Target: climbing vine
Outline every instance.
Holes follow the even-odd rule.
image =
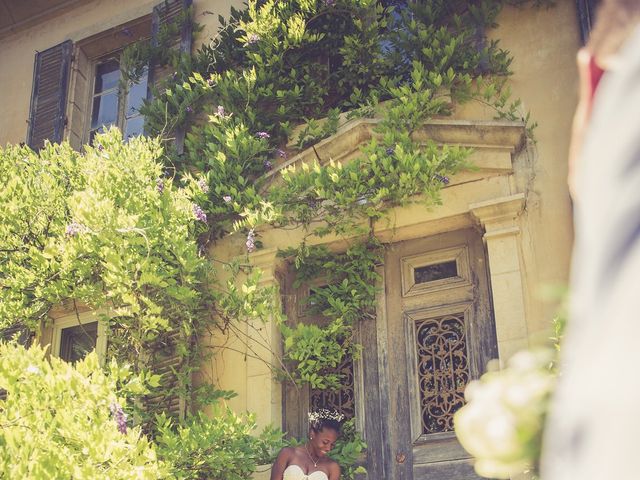
[[[161,28],[157,43],[139,42],[124,51],[125,82],[136,81],[151,60],[171,65],[175,71],[155,87],[154,98],[143,106],[146,131],[162,140],[135,139],[125,144],[117,132],[106,133],[81,155],[64,146],[49,146],[37,154],[17,146],[2,151],[3,204],[9,205],[8,219],[0,229],[2,238],[0,322],[4,325],[22,322],[35,330],[53,304],[71,298],[101,310],[114,334],[110,353],[143,369],[149,367],[147,351],[172,340],[181,359],[176,389],[184,396],[204,401],[229,396],[226,392],[194,391],[188,379],[207,353],[199,349],[198,338],[211,330],[226,333],[242,322],[274,319],[280,323],[285,345],[283,362],[273,367],[294,381],[318,388],[336,388],[342,379],[331,370],[347,355],[359,355],[353,331],[359,320],[374,315],[378,265],[384,248],[376,238],[375,226],[392,208],[418,201],[430,206],[440,203],[440,192],[460,170],[469,167],[470,149],[421,140],[419,131],[434,116],[450,115],[459,103],[474,100],[493,107],[498,118],[528,121],[517,100],[511,101],[508,82],[511,57],[498,42],[487,37],[506,1],[496,0],[435,0],[421,3],[396,0],[252,0],[241,10],[232,9],[229,21],[222,20],[218,36],[188,56],[170,48],[184,18]],[[321,277],[327,285],[312,292],[308,303],[327,320],[321,325],[289,325],[281,318],[274,291],[261,287],[259,273],[242,260],[227,264],[222,275],[212,245],[226,235],[243,235],[248,255],[263,246],[261,233],[270,228],[299,228],[306,234],[301,245],[281,253],[293,266],[298,284]],[[346,122],[370,117],[374,133],[353,159],[344,163],[316,156],[313,162],[294,161],[297,154],[337,132]],[[311,245],[310,238],[334,234],[350,240],[348,249],[338,253]],[[165,443],[175,442],[176,426],[164,419],[160,431]],[[176,149],[170,141],[181,130],[187,131],[183,149]],[[193,435],[214,435],[205,428]]]
[[[229,22],[223,22],[216,39],[195,51],[190,62],[176,63],[176,71],[143,109],[150,129],[171,136],[169,119],[182,119],[179,128],[188,127],[184,153],[173,152],[168,163],[178,177],[189,176],[195,167],[207,187],[207,196],[200,202],[212,221],[206,235],[200,238],[205,244],[229,233],[245,232],[248,253],[261,246],[261,230],[265,228],[301,227],[309,236],[341,235],[352,239],[352,264],[368,268],[375,235],[374,226],[391,208],[419,200],[430,206],[440,202],[440,192],[457,172],[469,166],[470,149],[419,140],[418,130],[432,117],[452,114],[456,104],[474,99],[494,108],[497,117],[528,121],[517,100],[511,102],[508,81],[511,58],[497,41],[486,38],[505,2],[496,0],[411,2],[362,0],[251,1],[243,11],[233,10]],[[297,366],[292,376],[320,387],[336,386],[337,379],[326,373],[327,367],[354,351],[350,332],[356,322],[336,305],[328,305],[322,313],[331,321],[322,327],[302,324],[292,328],[283,323],[286,359]],[[288,252],[304,281],[312,270],[322,276],[332,268],[341,279],[324,290],[333,294],[340,284],[348,294],[340,296],[346,310],[369,312],[375,297],[373,269],[363,276],[369,283],[355,282],[333,255],[309,246],[305,240],[295,252]],[[279,168],[298,152],[335,133],[345,122],[360,117],[376,117],[373,138],[362,147],[358,156],[345,164],[317,157],[312,163],[298,162]],[[330,268],[317,268],[320,256]],[[277,182],[268,172],[279,167]],[[316,345],[313,355],[306,347]]]

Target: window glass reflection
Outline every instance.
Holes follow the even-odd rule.
[[[125,132],[125,140],[134,136],[142,135],[144,131],[144,117],[139,116],[127,119],[126,123]]]
[[[113,58],[96,65],[89,137],[89,143],[92,144],[96,134],[101,132],[111,125],[115,125],[122,130],[125,141],[131,137],[144,134],[144,118],[139,111],[143,105],[147,95],[148,72],[145,68],[137,82],[131,82],[125,91],[122,91],[121,72],[118,60]]]
[[[113,59],[97,65],[94,93],[96,94],[104,92],[111,89],[115,89],[118,85],[120,77],[120,69],[118,61]]]
[[[145,68],[144,74],[138,82],[130,85],[127,97],[127,107],[126,116],[132,116],[138,114],[140,109],[147,94],[147,72]]]
[[[125,113],[124,138],[128,139],[135,136],[144,134],[144,118],[139,111],[143,104],[147,93],[147,82],[148,76],[146,68],[139,81],[131,84],[127,93],[126,108]]]
[[[114,124],[117,122],[118,114],[118,96],[116,91],[108,94],[95,97],[93,103],[91,129],[95,129],[102,126]]]

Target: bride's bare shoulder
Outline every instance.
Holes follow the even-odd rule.
[[[278,459],[288,459],[296,455],[296,447],[290,446],[287,447],[283,447],[280,451],[278,455]]]
[[[329,474],[329,479],[332,480],[339,480],[341,474],[341,470],[339,464],[331,458],[331,462],[328,466]]]

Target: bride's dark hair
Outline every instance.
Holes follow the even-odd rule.
[[[325,428],[329,428],[334,430],[339,433],[341,428],[342,423],[345,417],[343,414],[335,410],[323,408],[309,413],[309,424],[311,429],[316,432],[319,432]]]

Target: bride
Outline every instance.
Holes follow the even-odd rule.
[[[340,468],[337,462],[326,456],[333,447],[339,435],[341,423],[345,416],[335,411],[322,409],[309,414],[309,440],[303,445],[283,448],[279,453],[272,467],[270,480],[340,480]]]

